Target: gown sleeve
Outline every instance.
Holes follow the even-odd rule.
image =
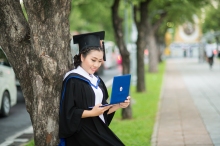
[[[76,82],[71,79],[68,81],[67,82],[65,87],[65,81],[63,84],[61,99],[60,99],[61,101],[59,117],[59,134],[60,138],[64,138],[70,136],[78,130],[80,129],[80,123],[82,115],[82,114],[84,110],[82,109],[77,108],[76,102],[77,104],[78,102],[77,96],[79,98],[80,95],[77,95],[77,91],[80,91],[80,87],[78,83],[77,85],[77,80]],[[63,98],[62,96],[63,94]]]

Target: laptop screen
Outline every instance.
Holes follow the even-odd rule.
[[[130,89],[130,85],[131,75],[129,74],[126,75],[116,76],[113,78],[112,91],[111,95],[110,104],[116,104],[122,102],[124,102],[127,98],[129,94]]]

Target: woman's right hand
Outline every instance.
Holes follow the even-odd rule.
[[[104,112],[112,107],[112,105],[101,107],[99,107],[103,105],[102,104],[99,104],[95,105],[91,111],[92,115],[94,116],[98,116],[104,113]]]
[[[112,107],[112,105],[101,107],[99,107],[103,105],[102,104],[98,104],[96,105],[91,109],[93,110],[84,110],[82,116],[82,118],[93,117],[99,116],[100,115],[104,113],[104,112]]]

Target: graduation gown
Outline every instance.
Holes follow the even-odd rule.
[[[64,138],[67,146],[125,146],[121,141],[108,127],[115,113],[107,114],[108,111],[104,112],[103,114],[105,121],[105,123],[101,120],[99,116],[93,117],[81,118],[84,110],[89,110],[89,106],[94,106],[95,102],[95,94],[88,79],[76,73],[72,73],[67,76],[63,82],[62,94],[61,99],[60,105],[59,124],[59,137]],[[103,97],[102,104],[107,104],[108,93],[105,84],[100,78],[97,83],[97,86],[99,86],[103,93]]]

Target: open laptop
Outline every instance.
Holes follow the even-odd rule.
[[[114,76],[113,80],[112,89],[111,95],[110,102],[111,103],[100,106],[101,107],[102,107],[106,106],[120,103],[125,101],[127,98],[129,94],[130,86],[131,75],[129,74],[125,75],[117,76]],[[92,108],[94,107],[90,107],[88,108]]]

